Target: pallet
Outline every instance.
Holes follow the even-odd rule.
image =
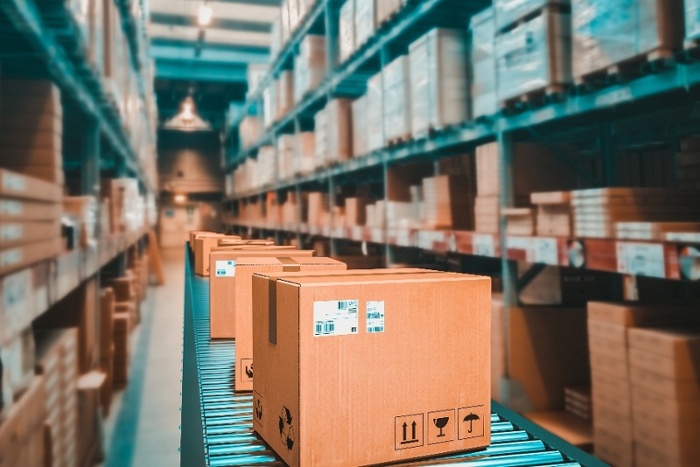
[[[522,95],[500,101],[500,108],[504,111],[514,111],[525,110],[540,106],[549,103],[559,101],[563,99],[567,89],[567,85],[561,84],[550,84],[543,88],[530,91]]]
[[[605,68],[574,77],[574,90],[580,93],[594,90],[603,87],[622,83],[639,77],[643,75],[651,74],[668,69],[674,63],[675,53],[672,49],[661,47],[640,55],[635,56]]]

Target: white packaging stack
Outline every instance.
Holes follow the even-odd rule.
[[[686,41],[694,41],[700,38],[700,0],[684,0],[685,34]]]
[[[382,73],[378,73],[369,79],[366,97],[367,101],[367,131],[368,151],[372,152],[384,147],[385,142],[384,135],[384,129],[386,124],[384,120],[382,88]]]
[[[275,116],[276,114],[276,120],[282,119],[284,117],[290,112],[294,105],[294,76],[292,70],[283,71],[275,82],[276,88],[276,96],[277,102]]]
[[[368,116],[368,103],[367,94],[366,94],[352,102],[352,133],[353,139],[352,143],[353,153],[355,157],[363,155],[368,152],[368,137],[369,133]]]
[[[563,87],[571,83],[571,15],[560,11],[554,7],[547,7],[541,11],[539,15],[506,32],[499,33],[496,37],[495,46],[497,66],[498,98],[502,102],[533,92],[553,93],[562,91]]]
[[[246,116],[241,122],[239,128],[240,145],[244,149],[249,148],[257,142],[261,133],[261,123],[258,117],[252,116]]]
[[[298,28],[299,24],[299,0],[287,0],[288,7],[289,23],[289,27],[290,35]]]
[[[266,129],[270,127],[274,123],[276,115],[276,108],[275,87],[274,83],[272,83],[263,90],[263,122]]]
[[[493,5],[497,30],[500,31],[516,23],[520,20],[540,10],[548,5],[568,5],[571,0],[494,0]]]
[[[411,107],[412,133],[414,137],[425,135],[431,129],[439,130],[469,119],[468,104],[469,97],[468,93],[466,53],[464,35],[459,30],[435,28],[410,45],[410,69]]]
[[[340,10],[339,29],[339,57],[340,63],[343,63],[351,56],[355,49],[355,4],[356,0],[346,0]]]
[[[478,14],[473,16],[471,20],[471,53],[472,79],[471,86],[472,112],[474,118],[492,116],[498,112],[498,106],[496,72],[496,59],[494,47],[495,39],[495,24],[493,12],[493,8],[488,8]]]
[[[700,223],[695,222],[615,222],[616,238],[623,239],[648,240],[664,241],[670,233],[700,233]]]
[[[375,7],[376,7],[376,24],[380,26],[390,19],[393,16],[402,8],[405,3],[405,0],[377,0]]]
[[[307,93],[313,91],[321,82],[325,76],[326,68],[326,60],[325,37],[320,35],[308,35],[301,41],[299,53],[295,60],[294,69],[294,99],[295,103],[299,103]]]
[[[297,157],[296,174],[309,174],[314,172],[315,168],[315,132],[302,132],[297,134],[297,147],[299,156]]]
[[[411,132],[410,71],[408,56],[403,55],[398,57],[385,67],[382,72],[383,78],[384,107],[383,112],[385,128],[385,135],[387,142],[399,140],[405,140],[410,138]]]
[[[669,222],[696,222],[700,217],[700,209],[696,201],[700,190],[684,189],[644,188],[606,188],[602,189],[577,190],[572,192],[572,203],[576,236],[600,238],[616,238],[616,223]]]
[[[278,178],[281,180],[286,180],[294,176],[294,168],[295,162],[294,158],[295,154],[295,136],[291,134],[285,134],[279,136],[277,140],[277,164]]]
[[[612,66],[631,59],[646,56],[651,59],[671,57],[674,51],[681,46],[683,39],[682,21],[683,15],[681,0],[643,0],[610,2],[605,0],[572,0],[573,75],[578,81],[592,73],[605,70]]]
[[[275,174],[277,165],[276,160],[276,151],[274,146],[262,146],[258,152],[258,162],[257,167],[258,183],[257,187],[262,187],[271,184],[275,181]]]
[[[325,108],[318,111],[315,116],[315,167],[318,168],[325,167],[328,161],[329,141],[328,129],[327,108]]]
[[[357,48],[362,47],[369,38],[373,36],[376,30],[376,7],[375,2],[385,0],[355,0],[355,44]]]
[[[325,110],[326,120],[328,126],[326,134],[327,138],[327,163],[331,164],[348,160],[352,157],[352,124],[351,107],[352,101],[348,99],[333,99],[327,105]]]
[[[391,229],[401,229],[414,228],[419,226],[417,215],[417,206],[410,202],[391,201],[387,201],[386,207],[387,211],[386,217],[387,221],[387,227]]]

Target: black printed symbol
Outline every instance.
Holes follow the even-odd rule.
[[[412,414],[395,417],[394,421],[395,433],[395,450],[414,449],[424,445],[424,414]]]
[[[480,417],[472,412],[471,412],[466,416],[464,417],[463,421],[465,422],[469,422],[469,426],[468,433],[472,433],[473,427],[473,422],[476,420],[480,420]]]
[[[445,435],[443,432],[443,428],[448,424],[450,417],[439,417],[441,418],[437,418],[433,419],[433,422],[436,427],[440,430],[440,433],[436,436],[439,437],[444,437]]]
[[[283,406],[279,419],[279,427],[281,439],[282,443],[291,451],[294,445],[295,439],[295,433],[293,425],[293,418],[290,411],[287,407]]]
[[[240,360],[240,368],[242,368],[241,381],[246,382],[252,382],[253,376],[253,359],[248,358],[244,358]]]
[[[255,402],[254,411],[255,416],[258,420],[262,420],[263,412],[262,402],[261,399],[257,398]]]
[[[416,429],[417,425],[416,421],[413,421],[410,426],[410,438],[409,435],[409,425],[405,422],[403,423],[402,428],[402,439],[401,444],[406,444],[415,443],[419,441],[416,434]]]
[[[245,371],[247,375],[249,378],[253,378],[253,365],[251,362],[250,366],[246,366],[245,369]]]

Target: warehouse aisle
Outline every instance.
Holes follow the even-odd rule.
[[[164,286],[151,288],[142,323],[132,343],[132,364],[130,372],[131,381],[115,408],[118,412],[108,421],[105,436],[105,442],[108,452],[107,466],[124,467],[170,467],[179,465],[181,386],[184,265],[184,252],[182,248],[162,250],[166,282]]]

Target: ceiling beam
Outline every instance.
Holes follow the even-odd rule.
[[[269,62],[270,57],[268,49],[245,46],[232,46],[225,44],[213,44],[205,42],[201,45],[200,55],[200,59],[204,61],[265,64]],[[194,57],[194,52],[198,44],[198,41],[187,41],[172,39],[161,39],[152,42],[150,49],[151,57],[155,58],[178,59],[186,59]]]
[[[161,39],[172,39],[197,41],[202,31],[204,31],[204,41],[220,44],[243,45],[269,48],[271,41],[271,33],[266,33],[208,28],[202,28],[190,26],[164,25],[166,24],[151,23],[149,30],[149,34],[152,40]]]
[[[272,23],[279,14],[279,7],[269,5],[270,2],[240,2],[218,1],[209,1],[208,4],[212,9],[213,19],[224,20],[231,20]],[[151,14],[159,13],[188,16],[196,19],[201,1],[185,0],[151,0],[149,3]]]
[[[207,26],[207,29],[213,29],[236,30],[250,32],[271,33],[271,24],[266,22],[229,19],[212,18],[210,25]],[[154,13],[150,15],[151,23],[156,24],[199,27],[197,20],[194,16],[182,15],[174,13]]]
[[[233,83],[245,83],[247,80],[247,65],[239,63],[231,63],[223,62],[221,63],[209,62],[196,59],[156,59],[156,78],[182,80],[188,80],[210,82]]]

